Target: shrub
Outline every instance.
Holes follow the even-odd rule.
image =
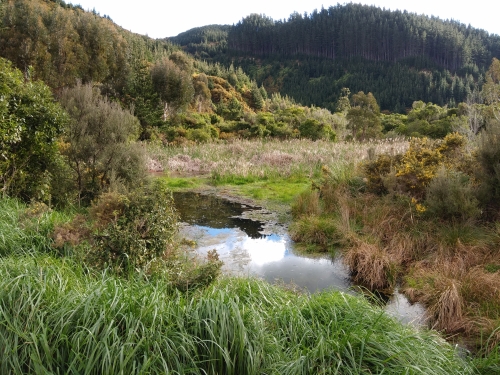
[[[177,218],[171,193],[159,183],[138,189],[126,196],[115,194],[105,194],[94,205],[91,211],[96,224],[93,236],[94,246],[87,258],[90,263],[98,267],[109,267],[118,274],[126,274],[136,270],[146,270],[149,263],[163,255],[173,244],[173,240],[177,230]]]
[[[46,201],[50,200],[50,186],[53,182],[50,170],[58,155],[56,140],[62,131],[67,119],[61,107],[54,101],[50,88],[40,81],[33,82],[29,80],[25,80],[21,71],[12,67],[11,63],[4,59],[0,58],[0,192],[4,196],[20,197],[27,202],[33,199]]]
[[[389,174],[401,160],[401,158],[399,155],[395,156],[384,154],[378,156],[376,160],[366,162],[362,166],[363,172],[367,179],[367,189],[372,192],[376,194],[380,194],[387,193],[388,190],[384,183],[383,177]]]
[[[441,166],[446,166],[448,169],[453,168],[462,168],[462,151],[465,144],[465,138],[457,133],[451,133],[446,136],[444,140],[440,141],[433,141],[427,138],[412,139],[409,148],[402,157],[398,156],[383,155],[379,156],[376,160],[365,163],[363,167],[364,175],[367,177],[368,187],[371,191],[379,194],[388,191],[395,191],[401,193],[407,194],[417,199],[423,199],[425,196],[426,188],[434,177]]]
[[[424,202],[426,213],[429,217],[436,217],[445,220],[459,220],[464,221],[476,218],[479,214],[478,202],[474,195],[472,187],[467,176],[459,172],[446,170],[444,167],[440,167],[436,176],[430,183],[426,190],[426,198]]]

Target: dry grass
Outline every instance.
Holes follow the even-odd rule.
[[[189,173],[193,172],[211,174],[215,173],[220,176],[235,175],[244,177],[251,176],[258,176],[263,177],[267,175],[286,177],[295,174],[311,176],[323,165],[334,166],[356,163],[369,158],[369,149],[372,156],[384,153],[395,154],[400,154],[406,151],[409,143],[405,140],[383,140],[364,143],[349,143],[343,142],[335,143],[327,141],[313,141],[305,139],[298,140],[294,139],[285,141],[273,140],[234,140],[230,142],[218,142],[177,146],[173,145],[163,146],[148,146],[149,158],[153,160],[155,165],[161,164],[166,172]]]
[[[474,251],[462,249],[460,253],[451,258],[437,256],[434,261],[423,261],[416,264],[408,277],[411,286],[404,291],[410,298],[424,303],[428,308],[428,314],[433,327],[448,334],[462,333],[471,337],[478,337],[485,333],[491,333],[496,329],[500,320],[500,271],[492,273],[485,270],[480,257],[470,255]]]
[[[460,291],[461,287],[459,281],[450,279],[449,283],[441,293],[436,303],[429,307],[428,314],[433,317],[433,328],[441,331],[454,332],[464,329],[463,312],[463,307],[464,302]]]
[[[382,197],[365,194],[360,194],[350,197],[344,194],[337,194],[334,214],[347,216],[349,223],[357,223],[358,230],[353,232],[349,247],[344,250],[344,262],[352,269],[353,281],[372,290],[382,290],[393,286],[398,277],[405,277],[405,293],[414,301],[419,301],[428,307],[428,320],[432,327],[450,335],[458,335],[469,340],[467,344],[474,347],[481,336],[488,336],[498,328],[500,319],[500,261],[494,236],[488,235],[487,230],[467,223],[458,224],[442,223],[424,220],[415,213],[413,207],[403,200],[394,200],[391,196]],[[499,343],[500,335],[493,335],[489,342]]]
[[[352,271],[353,275],[353,281],[358,284],[362,285],[372,290],[382,290],[394,286],[394,271],[395,265],[387,252],[375,245],[362,242],[347,250],[344,255],[344,261]]]

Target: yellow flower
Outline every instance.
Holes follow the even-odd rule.
[[[422,213],[426,211],[426,207],[418,203],[415,206],[416,210],[418,213]]]

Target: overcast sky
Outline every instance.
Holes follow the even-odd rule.
[[[240,1],[200,0],[65,0],[69,3],[79,4],[86,10],[94,9],[102,15],[109,15],[115,23],[133,32],[146,35],[155,38],[162,38],[176,35],[192,28],[212,24],[235,24],[243,18],[252,13],[264,14],[276,20],[281,19],[287,19],[289,15],[295,11],[300,13],[311,12],[315,9],[327,8],[338,3],[315,0],[246,0]],[[411,1],[391,0],[352,1],[393,10],[407,10],[412,13],[431,15],[444,19],[453,19],[465,24],[500,35],[500,0],[476,0],[472,1],[456,0],[415,0]]]

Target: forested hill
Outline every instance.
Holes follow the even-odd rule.
[[[493,57],[500,57],[500,36],[453,21],[398,11],[392,11],[352,3],[344,5],[338,5],[303,15],[294,12],[287,20],[273,20],[263,15],[251,14],[232,27],[222,26],[218,28],[214,25],[191,30],[171,39],[193,54],[229,64],[234,61],[240,65],[270,92],[281,91],[308,105],[313,104],[332,109],[342,87],[348,87],[353,91],[372,91],[383,109],[402,111],[415,100],[431,101],[441,105],[457,103],[463,101],[476,84],[482,85],[482,78]]]
[[[331,58],[344,58],[361,57],[371,60],[392,62],[411,57],[424,57],[451,71],[478,66],[488,65],[493,57],[500,55],[500,36],[491,36],[485,31],[472,28],[454,21],[446,21],[406,12],[385,10],[372,6],[352,4],[334,6],[314,12],[309,15],[292,14],[287,21],[274,21],[267,17],[254,14],[247,17],[238,23],[229,34],[228,42],[229,48],[257,55],[265,55],[280,54],[285,56],[306,55]]]

